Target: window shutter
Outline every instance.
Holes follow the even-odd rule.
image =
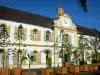
[[[18,40],[18,27],[15,27],[15,29],[14,38]]]
[[[30,29],[30,40],[33,40],[33,29]]]
[[[17,65],[18,58],[16,50],[13,55],[13,64],[16,65]]]
[[[41,52],[37,52],[36,59],[36,61],[39,65],[41,62]]]
[[[24,51],[22,52],[22,56],[26,57],[26,55]],[[23,60],[22,64],[26,64],[26,60]]]
[[[37,37],[39,42],[41,39],[41,32],[42,31],[38,30],[38,36]]]
[[[52,43],[53,41],[53,31],[51,34],[51,39],[50,37]]]
[[[27,30],[25,27],[22,32],[23,33],[22,36],[22,40],[26,40]]]
[[[7,26],[7,29],[8,37],[10,37],[10,26]]]
[[[7,50],[6,55],[6,65],[9,66],[9,52]]]
[[[46,31],[44,31],[44,41],[46,41]]]
[[[33,54],[33,51],[30,51],[30,56],[34,55]],[[35,61],[31,62],[31,64],[35,63],[33,62]]]
[[[68,35],[68,41],[71,45],[72,43],[71,40],[72,42],[71,36],[72,35]]]

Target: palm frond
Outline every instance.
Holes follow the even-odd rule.
[[[86,0],[77,0],[77,2],[79,5],[83,10],[83,11],[87,13],[88,12],[86,4]]]

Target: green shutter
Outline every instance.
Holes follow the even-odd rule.
[[[7,50],[6,55],[6,66],[9,66],[9,52]]]
[[[34,55],[33,54],[33,51],[30,51],[30,56]],[[31,64],[34,64],[34,62],[31,62]]]
[[[13,57],[13,64],[16,65],[17,65],[18,57],[16,52],[15,50]]]
[[[26,55],[24,51],[23,50],[22,56],[26,57]],[[23,60],[22,64],[26,64],[26,60]]]
[[[72,44],[72,43],[71,40],[72,42],[71,35],[68,35],[68,42]]]
[[[39,29],[38,34],[38,38],[37,36],[39,42],[41,39],[41,31]]]
[[[18,40],[18,27],[15,27],[15,29],[14,38]]]
[[[44,31],[44,41],[46,41],[46,31]]]
[[[51,34],[51,39],[50,37],[51,40],[49,41],[53,42],[53,31]]]
[[[36,63],[40,64],[41,62],[41,52],[37,52],[36,59]]]
[[[7,29],[8,37],[10,37],[10,26],[7,26]]]
[[[30,40],[33,40],[33,29],[30,29]]]
[[[27,33],[27,29],[25,27],[22,32],[23,32],[22,39],[25,40],[26,40],[27,36],[26,38]]]

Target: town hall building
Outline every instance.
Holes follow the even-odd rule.
[[[78,47],[79,36],[82,34],[83,35],[88,38],[90,37],[94,37],[98,35],[100,36],[100,32],[98,30],[94,29],[92,29],[77,25],[73,23],[70,15],[64,12],[64,10],[62,7],[58,7],[57,10],[57,17],[58,18],[54,19],[47,17],[31,13],[6,7],[2,6],[0,6],[0,27],[6,26],[6,33],[4,32],[3,34],[2,29],[1,27],[0,30],[0,65],[3,66],[8,66],[10,67],[18,65],[16,64],[21,64],[20,61],[21,61],[21,57],[19,57],[19,61],[17,61],[17,53],[19,52],[21,53],[20,56],[25,56],[26,52],[27,53],[31,55],[34,53],[36,57],[35,61],[31,63],[31,67],[34,68],[42,68],[46,66],[45,64],[46,62],[46,55],[42,52],[46,49],[47,49],[51,50],[52,66],[56,66],[62,62],[61,57],[60,59],[58,54],[57,54],[59,51],[60,43],[56,43],[57,40],[60,40],[61,43],[61,39],[59,39],[61,31],[63,30],[63,34],[69,36],[65,37],[74,47]],[[24,60],[22,64],[23,68],[28,68],[28,60]],[[18,28],[21,28],[22,32],[20,33],[19,34],[20,29]],[[57,44],[59,45],[59,47],[54,45]],[[21,37],[18,35],[22,34],[22,36]],[[7,38],[6,36],[7,34]]]

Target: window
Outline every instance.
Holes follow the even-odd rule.
[[[68,34],[64,34],[63,37],[66,43],[67,41],[68,43]]]
[[[34,31],[33,29],[33,40],[37,40],[37,32],[39,32],[35,29]]]
[[[50,41],[50,32],[48,30],[46,33],[46,41]]]

